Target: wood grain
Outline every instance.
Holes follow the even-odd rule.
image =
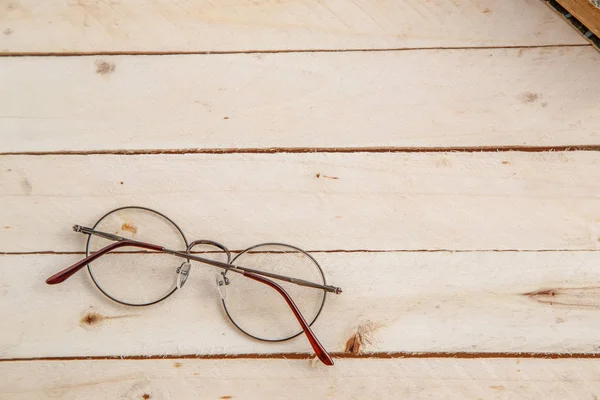
[[[0,152],[126,150],[144,149],[312,147],[406,147],[411,148],[477,146],[569,146],[600,144],[600,81],[592,79],[600,62],[600,54],[591,47],[576,47],[521,49],[438,50],[362,53],[194,55],[154,57],[150,56],[5,58],[0,69]]]
[[[593,6],[589,0],[558,0],[559,3],[572,14],[591,31],[598,36],[600,36],[600,8]]]
[[[328,282],[343,287],[343,294],[328,296],[323,312],[313,329],[326,348],[333,353],[345,352],[347,340],[358,333],[362,336],[359,354],[428,352],[461,353],[501,352],[517,353],[597,353],[600,303],[600,252],[474,252],[462,253],[440,252],[359,253],[313,253],[324,269]],[[0,331],[0,358],[116,356],[209,355],[293,353],[310,353],[311,349],[305,337],[279,343],[260,342],[244,336],[226,319],[215,285],[214,270],[195,264],[186,286],[164,302],[153,306],[137,308],[119,305],[105,298],[93,285],[86,271],[81,272],[62,284],[49,287],[44,280],[58,270],[78,260],[80,255],[0,255],[0,273],[2,277],[0,318],[6,327]],[[113,285],[134,289],[135,282],[114,274]]]
[[[0,156],[0,252],[83,251],[86,237],[71,230],[73,224],[91,225],[106,212],[119,206],[134,205],[148,206],[165,213],[181,226],[190,239],[215,239],[232,249],[242,249],[257,243],[275,241],[293,244],[309,250],[436,250],[597,250],[600,236],[598,186],[600,156],[598,152],[573,152],[528,153],[520,152],[463,153],[235,154],[40,156]]]
[[[593,399],[600,396],[598,352],[600,297],[599,152],[443,152],[439,149],[600,147],[600,83],[594,80],[600,55],[548,8],[534,0],[395,1],[386,0],[282,2],[273,0],[235,2],[139,0],[13,0],[0,4],[0,57],[0,68],[0,254],[0,399],[92,398],[155,399],[236,398],[504,398]],[[224,315],[211,269],[194,266],[185,287],[163,303],[143,308],[124,307],[101,296],[84,270],[59,286],[47,286],[44,279],[81,258],[86,237],[70,230],[72,223],[90,225],[108,209],[133,204],[155,207],[179,222],[190,239],[214,239],[236,249],[275,239],[313,250],[331,283],[344,288],[344,294],[330,297],[313,330],[336,358],[336,367],[328,369],[309,358],[311,349],[304,337],[271,345],[242,336]],[[113,274],[115,285],[125,291],[149,288],[140,274],[128,279],[121,270]],[[359,149],[405,149],[391,154],[355,152]],[[144,278],[160,277],[166,269],[144,269]],[[136,220],[126,227],[134,235],[146,234]],[[92,154],[143,150],[148,155]],[[310,153],[318,149],[347,149],[349,153]],[[225,154],[183,154],[189,151],[221,151]],[[431,148],[437,153],[406,153]],[[276,154],[254,154],[275,148]]]
[[[0,9],[0,52],[9,53],[161,52],[248,51],[256,50],[369,49],[385,48],[544,45],[584,43],[583,39],[573,32],[554,14],[534,0],[519,0],[508,2],[498,2],[491,0],[444,1],[440,0],[425,2],[413,0],[403,2],[363,0],[347,4],[336,0],[298,2],[270,0],[259,2],[245,0],[212,2],[208,0],[168,2],[161,0],[121,0],[108,3],[88,0],[59,1],[51,0],[40,3],[34,0],[17,0],[3,3]]]
[[[143,399],[193,399],[202,394],[202,398],[211,399],[360,398],[384,399],[400,397],[404,399],[440,398],[449,399],[481,398],[490,399],[538,398],[551,399],[593,399],[600,391],[598,379],[600,364],[599,360],[558,360],[502,359],[467,360],[439,359],[353,360],[338,360],[336,366],[328,369],[305,360],[128,360],[59,362],[55,361],[21,362],[0,362],[0,372],[4,378],[0,383],[0,395],[4,399],[73,399],[96,398]]]

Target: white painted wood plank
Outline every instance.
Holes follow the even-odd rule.
[[[594,399],[600,391],[600,362],[596,360],[563,359],[559,360],[524,359],[342,359],[332,368],[315,365],[306,360],[110,360],[10,362],[0,362],[0,372],[4,378],[0,382],[0,396],[4,399],[84,399],[95,398],[128,399],[198,399],[276,399],[297,398],[324,399],[336,398],[345,399],[384,399],[393,398],[414,399],[433,398],[456,399],[513,399],[517,398],[572,399]]]
[[[345,352],[347,340],[360,330],[366,340],[360,352],[496,352],[593,353],[598,352],[600,259],[599,252],[467,252],[463,253],[433,252],[362,253],[314,253],[324,269],[328,282],[344,288],[343,294],[328,296],[323,312],[313,328],[322,343],[330,352]],[[226,319],[215,287],[214,271],[207,267],[195,266],[186,286],[164,302],[148,307],[127,307],[108,300],[94,287],[86,270],[59,285],[51,286],[44,284],[47,277],[78,260],[80,255],[0,255],[0,317],[5,327],[0,331],[0,358],[38,357],[209,354],[312,353],[305,336],[281,343],[265,343],[244,336]],[[136,282],[121,279],[119,275],[114,278],[115,285],[134,288]],[[249,295],[247,302],[258,301]]]
[[[210,239],[220,241],[232,249],[242,249],[257,243],[275,241],[293,244],[311,250],[362,249],[380,250],[431,249],[471,250],[500,249],[536,250],[545,249],[598,249],[600,233],[599,152],[551,152],[547,153],[495,152],[489,153],[394,153],[232,154],[41,156],[0,156],[0,252],[62,251],[83,251],[86,236],[72,232],[72,224],[91,225],[106,212],[120,206],[139,205],[152,207],[168,215],[181,226],[190,239]]]
[[[51,0],[40,3],[34,0],[5,1],[0,9],[0,51],[12,53],[25,52],[98,52],[191,51],[219,51],[370,48],[533,45],[586,43],[538,0],[498,2],[492,0],[434,1],[425,2],[414,0],[401,2],[364,0],[350,3],[336,0],[297,2],[269,0],[258,3],[250,1],[207,1],[121,0],[108,3],[87,0],[69,1]]]
[[[4,58],[0,68],[0,152],[126,149],[309,147],[353,147],[540,146],[600,144],[600,81],[588,78],[595,75],[600,64],[600,53],[589,47],[517,49],[442,50],[357,53],[248,54],[225,55]]]

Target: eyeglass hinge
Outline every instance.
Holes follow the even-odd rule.
[[[226,275],[226,272],[221,272],[220,274],[222,275],[223,279],[224,280],[217,280],[218,286],[228,285],[230,284],[230,280],[229,279]]]

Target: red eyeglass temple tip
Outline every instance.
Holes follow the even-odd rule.
[[[52,285],[60,283],[66,280],[88,264],[105,254],[119,247],[130,246],[143,248],[158,251],[162,250],[161,246],[145,243],[137,242],[133,242],[126,240],[112,243],[67,268],[60,271],[47,279],[45,283]]]
[[[328,366],[332,366],[334,365],[334,361],[333,360],[328,353],[325,353],[321,355],[317,354],[318,358],[326,365]]]
[[[61,279],[55,275],[54,275],[50,277],[45,281],[47,285],[52,285],[60,283],[64,281],[64,279]]]
[[[325,365],[332,366],[334,365],[334,361],[319,341],[306,321],[298,308],[289,295],[281,286],[274,282],[259,275],[249,272],[244,272],[242,275],[270,286],[278,292],[286,301],[296,317],[302,328],[306,336],[317,356]]]

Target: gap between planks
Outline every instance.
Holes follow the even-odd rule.
[[[61,57],[109,56],[153,56],[176,55],[220,55],[243,54],[283,54],[306,53],[336,53],[359,52],[385,52],[418,51],[455,50],[479,50],[502,49],[525,49],[548,48],[573,47],[591,47],[592,43],[584,43],[580,44],[559,44],[537,45],[517,45],[495,46],[458,46],[436,47],[410,47],[388,48],[377,48],[373,49],[365,48],[343,49],[308,49],[264,50],[210,51],[114,51],[90,52],[0,52],[0,57],[40,57],[44,56]]]
[[[333,250],[304,250],[309,253],[402,253],[484,253],[488,252],[497,253],[546,253],[553,252],[557,253],[564,252],[595,252],[600,251],[600,249],[506,249],[415,249],[385,249],[381,250],[359,249],[335,249]],[[0,256],[44,255],[85,255],[85,251],[53,251],[48,250],[44,251],[18,252],[0,252]],[[135,254],[154,253],[151,251],[129,251],[121,252],[117,251],[110,254]],[[192,251],[191,254],[219,254],[222,252],[214,251]],[[243,251],[239,249],[230,249],[230,253],[239,253]]]
[[[326,147],[278,147],[256,148],[193,148],[171,149],[138,149],[126,150],[122,149],[104,150],[76,150],[5,152],[0,152],[0,156],[32,156],[55,155],[160,155],[165,154],[174,155],[197,154],[276,154],[287,153],[292,154],[315,153],[445,153],[449,152],[466,153],[526,152],[533,153],[539,152],[582,151],[600,151],[600,145],[561,145],[559,146],[477,146],[455,147],[344,147],[340,148]]]
[[[600,359],[600,353],[547,353],[525,352],[521,353],[509,352],[477,352],[473,353],[459,352],[455,353],[443,352],[424,352],[420,353],[402,352],[377,352],[356,354],[341,352],[329,352],[333,358],[356,359],[446,359],[563,359]],[[140,355],[119,356],[115,355],[99,356],[40,357],[8,358],[0,360],[0,362],[43,361],[69,361],[92,360],[146,360],[169,359],[207,359],[211,360],[226,359],[287,359],[291,360],[316,358],[315,354],[307,353],[274,353],[270,354],[254,353],[246,354],[210,354],[150,355],[146,356]]]

